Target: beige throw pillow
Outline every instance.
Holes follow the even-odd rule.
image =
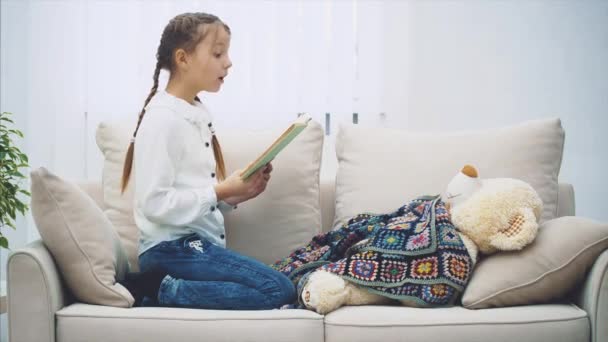
[[[541,222],[557,217],[558,176],[562,159],[564,132],[559,119],[531,121],[505,128],[457,132],[412,132],[394,129],[362,127],[358,125],[341,125],[337,138],[336,151],[339,165],[336,180],[336,210],[334,226],[361,212],[383,213],[392,211],[417,196],[439,194],[443,192],[454,174],[466,164],[476,165],[482,178],[507,177],[520,179],[527,182],[539,193],[544,205]]]
[[[475,268],[463,295],[463,306],[473,309],[542,303],[563,297],[581,281],[596,259],[604,250],[608,249],[608,224],[578,217],[563,217],[546,222],[540,226],[538,235],[533,243],[521,251],[499,253],[482,259]]]
[[[52,254],[68,287],[77,299],[85,303],[121,307],[129,307],[133,305],[134,300],[130,292],[115,280],[123,278],[128,271],[128,263],[119,238],[110,222],[92,199],[76,186],[59,178],[44,168],[40,168],[31,172],[31,206],[33,217],[44,243]]]

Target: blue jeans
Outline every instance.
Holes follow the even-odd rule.
[[[194,233],[176,240],[162,242],[148,250],[139,257],[141,271],[158,270],[168,275],[161,282],[158,294],[158,303],[163,306],[216,309],[260,310],[278,308],[283,305],[294,302],[296,297],[294,285],[286,276],[264,264],[251,258],[212,244]]]

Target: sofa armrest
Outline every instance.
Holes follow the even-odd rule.
[[[559,183],[558,200],[558,208],[557,217],[570,216],[576,216],[575,196],[574,189],[572,185],[568,183]]]
[[[9,341],[46,341],[51,342],[55,341],[55,312],[65,306],[66,300],[59,272],[51,255],[40,239],[22,248],[17,249],[8,257],[7,272],[7,284]]]
[[[575,295],[574,298],[576,304],[587,312],[589,316],[591,327],[591,342],[608,341],[608,313],[608,249],[597,258],[586,279]]]

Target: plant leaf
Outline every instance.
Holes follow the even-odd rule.
[[[16,230],[16,228],[13,222],[8,218],[6,220],[6,225],[10,226],[13,230]]]
[[[9,117],[13,114],[9,112],[2,112],[0,115],[0,228],[9,227],[13,229],[17,229],[16,224],[17,215],[25,215],[29,209],[29,205],[21,200],[25,196],[32,196],[26,189],[21,189],[22,181],[27,178],[21,171],[28,168],[29,161],[27,155],[20,150],[14,143],[13,139],[24,138],[24,133],[14,127],[14,121]],[[8,248],[8,239],[0,231],[0,248]]]
[[[21,160],[26,163],[30,163],[29,162],[27,155],[22,153],[21,156]]]
[[[7,249],[9,249],[8,239],[3,236],[1,236],[0,239],[0,247]]]

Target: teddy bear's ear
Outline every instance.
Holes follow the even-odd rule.
[[[461,172],[466,175],[472,178],[478,178],[478,172],[476,168],[474,166],[467,164],[462,168]]]

